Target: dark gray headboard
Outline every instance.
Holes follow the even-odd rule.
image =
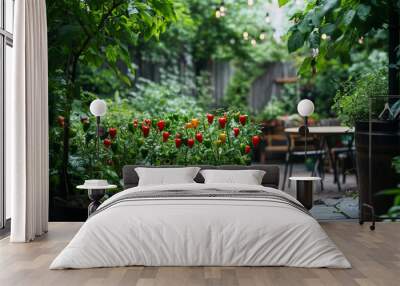
[[[222,165],[218,166],[204,165],[195,165],[203,169],[214,169],[237,170],[244,170],[251,169],[262,170],[267,171],[263,178],[262,183],[263,186],[277,188],[279,187],[279,167],[275,165],[252,165],[248,166],[236,165]],[[149,167],[149,166],[137,165],[125,165],[123,168],[123,177],[124,189],[135,187],[138,185],[139,178],[135,170],[136,167]],[[195,181],[199,183],[204,183],[204,179],[200,173],[196,176]],[[182,166],[151,166],[152,167],[166,168],[165,167],[171,168],[178,167],[184,167]]]

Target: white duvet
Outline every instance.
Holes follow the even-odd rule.
[[[136,201],[125,201],[111,206],[88,219],[68,245],[51,264],[50,269],[106,267],[135,265],[158,266],[278,266],[351,268],[350,264],[320,226],[315,219],[292,206],[258,199],[228,198],[187,198],[183,199],[165,198]],[[137,187],[126,190],[110,198],[101,205],[101,209],[129,192],[175,190],[201,190],[212,187],[229,190],[263,190],[286,196],[295,201],[292,197],[279,190],[260,186],[231,184],[195,184],[189,184]]]

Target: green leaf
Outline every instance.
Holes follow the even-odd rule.
[[[291,53],[297,50],[303,46],[305,39],[305,35],[300,32],[301,31],[295,30],[290,36],[288,40],[288,51]]]
[[[367,5],[363,4],[360,4],[357,9],[357,14],[359,18],[363,21],[367,21],[366,20],[371,10],[371,7]]]
[[[348,10],[344,16],[343,21],[345,25],[349,25],[351,24],[353,20],[355,15],[356,15],[356,11],[352,10]]]
[[[278,0],[279,7],[281,7],[285,5],[290,1],[288,0]]]
[[[306,75],[311,73],[311,60],[313,60],[309,57],[305,58],[299,69],[298,73],[301,75]]]
[[[320,30],[321,33],[329,34],[334,33],[332,32],[336,29],[336,25],[330,23],[326,23],[328,24],[323,25]]]
[[[400,206],[395,206],[391,207],[388,211],[388,215],[391,216],[396,216],[400,214]]]
[[[389,189],[381,191],[375,194],[376,195],[400,195],[400,190],[399,188],[395,188],[393,189]]]
[[[331,10],[335,8],[338,4],[338,0],[327,0],[323,5],[323,6],[322,10],[323,14],[324,15]]]

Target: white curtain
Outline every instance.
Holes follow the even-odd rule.
[[[9,137],[6,141],[6,186],[11,188],[12,207],[11,212],[11,233],[10,242],[26,242],[30,241],[46,232],[48,228],[48,94],[47,57],[47,38],[46,5],[45,0],[19,0],[15,2],[14,35],[14,69],[13,74],[14,94],[6,100],[7,111],[6,115],[7,133]]]

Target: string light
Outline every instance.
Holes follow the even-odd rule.
[[[268,11],[266,14],[265,21],[266,23],[270,23],[271,20]]]
[[[247,3],[248,1],[248,6],[253,6],[254,2],[254,0],[248,0]]]
[[[243,32],[243,36],[244,40],[248,40],[248,36],[249,36],[248,32],[244,31],[246,32]]]
[[[362,45],[364,42],[364,37],[362,36],[358,39],[358,43]]]
[[[261,39],[259,40],[264,40],[265,38],[265,33],[262,32],[259,37]]]
[[[217,7],[215,14],[216,18],[220,18],[221,17],[221,13],[219,9]]]
[[[227,10],[225,6],[224,5],[224,1],[222,1],[220,5],[220,7],[217,7],[215,13],[215,17],[218,18],[223,17],[227,14],[225,14]]]
[[[327,40],[328,38],[327,34],[323,33],[321,36],[322,41],[323,40]]]
[[[252,39],[251,42],[252,46],[255,47],[257,43],[255,39]]]

